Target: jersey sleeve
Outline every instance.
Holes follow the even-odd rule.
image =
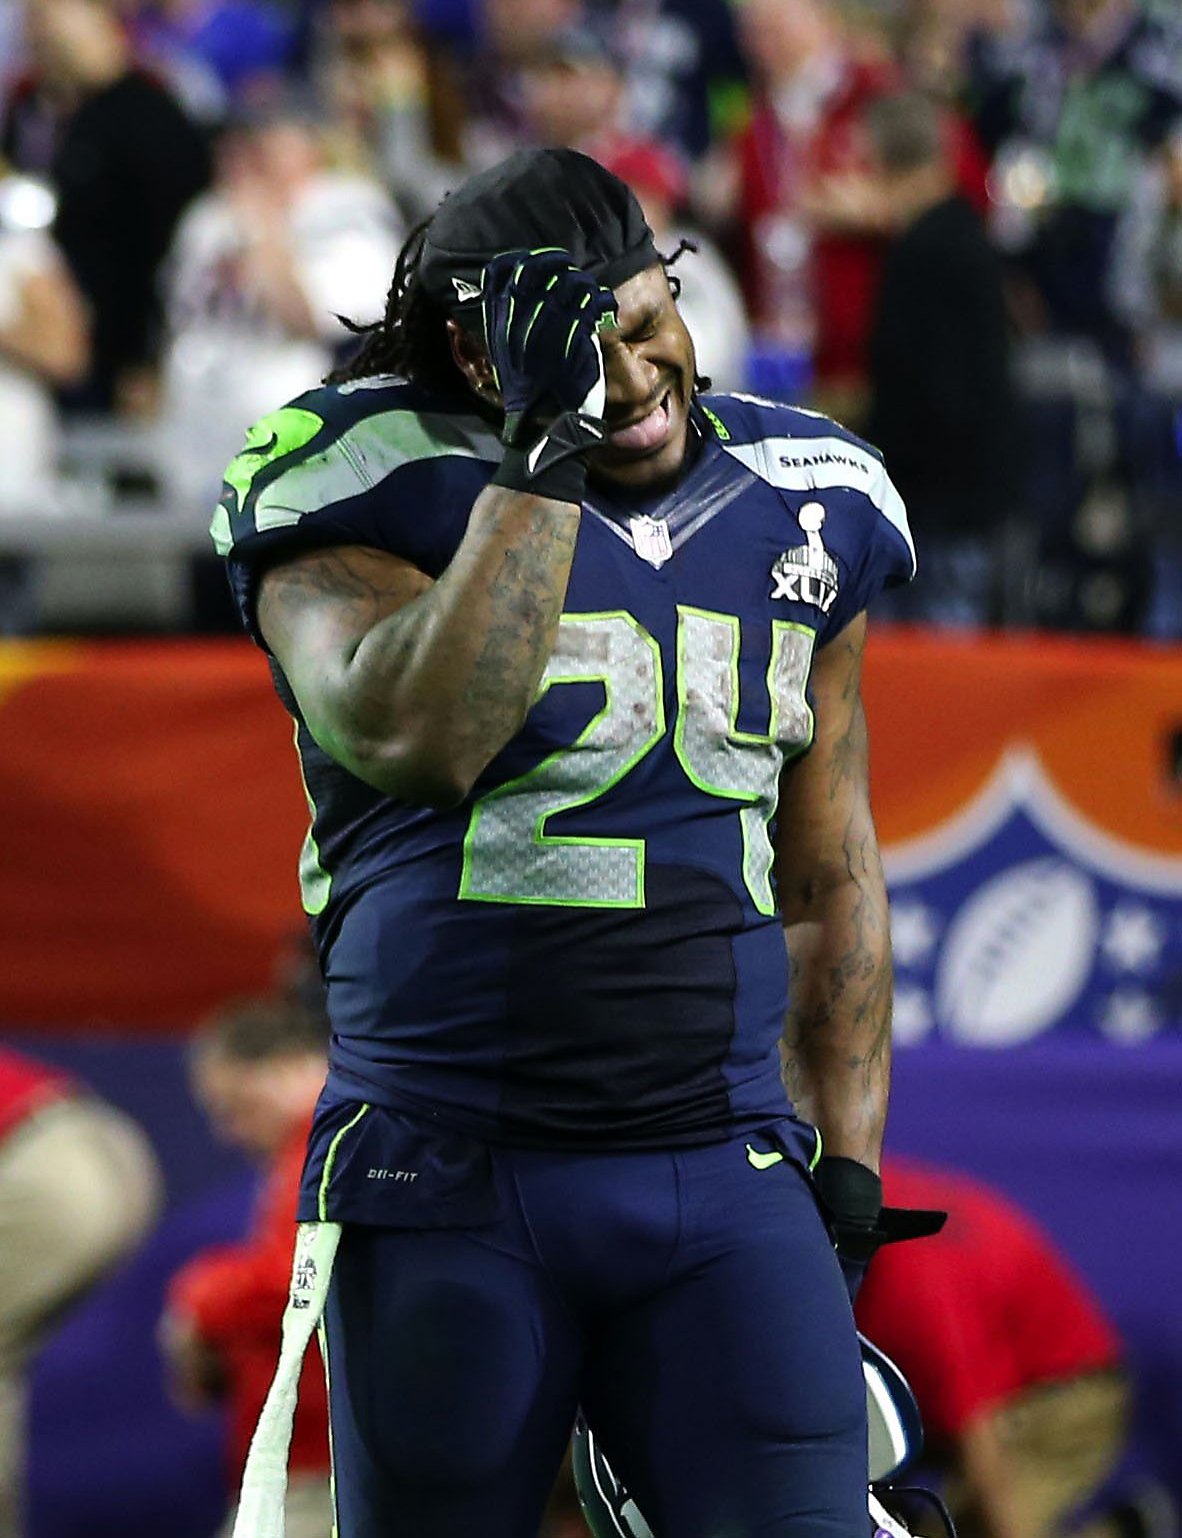
[[[263,417],[248,430],[244,447],[225,470],[223,493],[210,526],[215,549],[225,558],[232,593],[246,630],[262,645],[255,614],[258,581],[269,565],[304,551],[336,545],[361,545],[399,555],[433,577],[443,570],[462,536],[470,508],[500,454],[496,437],[477,417],[445,410],[419,409],[393,386],[385,390],[331,387],[311,392]]]
[[[817,635],[818,646],[833,638],[885,588],[911,580],[916,570],[915,552],[904,505],[877,449],[829,418],[815,412],[739,393],[705,398],[701,406],[727,452],[777,491],[810,550],[805,567],[819,577],[825,593]]]
[[[874,456],[874,467],[865,488],[849,497],[845,510],[849,521],[840,543],[845,568],[833,606],[827,614],[817,644],[822,645],[837,634],[884,590],[912,580],[916,570],[916,553],[902,499],[876,451],[865,445],[866,454]]]

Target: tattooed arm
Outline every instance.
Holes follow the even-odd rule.
[[[789,1006],[780,1048],[786,1091],[799,1113],[820,1128],[826,1153],[852,1159],[878,1171],[889,1089],[892,976],[886,890],[868,796],[867,732],[860,696],[860,671],[867,622],[862,614],[817,656],[812,678],[817,728],[811,753],[785,770],[781,783],[776,857],[781,910],[791,967]]]
[[[261,581],[258,605],[259,628],[288,679],[313,736],[337,761],[372,786],[415,804],[447,806],[462,800],[483,768],[519,729],[531,705],[555,639],[574,550],[580,511],[574,506],[490,485],[477,499],[465,537],[443,575],[435,583],[403,559],[376,550],[353,546],[314,551],[269,569]]]

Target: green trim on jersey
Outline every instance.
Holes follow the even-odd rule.
[[[354,1115],[335,1135],[330,1143],[323,1168],[317,1196],[317,1208],[320,1221],[327,1222],[327,1198],[333,1171],[340,1146],[344,1138],[372,1109],[370,1103],[363,1103]]]
[[[721,442],[728,442],[731,436],[730,431],[720,417],[709,407],[699,400],[699,407],[713,428],[716,435]]]
[[[327,906],[331,895],[332,877],[321,864],[319,848],[310,823],[298,859],[298,875],[302,906],[307,915],[314,917],[322,913]]]
[[[321,862],[319,848],[314,832],[317,809],[308,787],[299,740],[300,723],[296,722],[293,736],[301,782],[309,812],[310,821],[298,859],[298,876],[302,906],[306,914],[314,917],[322,913],[328,905],[332,887],[332,875]]]
[[[819,1128],[814,1128],[815,1140],[814,1151],[810,1159],[808,1166],[810,1173],[814,1171],[823,1153],[823,1140],[821,1132]]]
[[[305,516],[368,491],[406,464],[447,456],[500,462],[501,444],[492,429],[470,413],[417,412],[404,408],[377,412],[352,422],[328,443],[310,453],[304,451],[324,426],[323,420],[304,408],[287,407],[262,419],[248,434],[248,446],[231,464],[227,473],[228,491],[214,519],[212,531],[218,553],[224,555],[253,534],[293,527]],[[302,440],[287,422],[286,449],[270,441],[278,419],[293,416],[306,420]],[[276,462],[295,453],[299,456],[286,466]],[[313,419],[318,425],[313,431],[306,431]],[[263,468],[276,471],[261,478]]]

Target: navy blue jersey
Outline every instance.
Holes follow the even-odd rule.
[[[770,865],[779,770],[811,745],[814,723],[808,683],[813,656],[886,584],[910,577],[915,563],[902,505],[875,451],[824,417],[747,396],[706,396],[693,409],[698,456],[675,492],[637,507],[591,485],[556,644],[525,726],[488,767],[463,805],[445,812],[405,805],[355,779],[313,741],[276,666],[277,684],[291,713],[313,820],[301,859],[301,885],[325,974],[333,1027],[329,1093],[431,1116],[454,1129],[503,1143],[624,1148],[714,1141],[784,1114],[776,1045],[786,1008],[787,966]],[[446,569],[501,452],[496,434],[471,407],[385,378],[312,391],[259,423],[227,473],[227,490],[213,528],[247,627],[258,638],[253,602],[260,572],[282,556],[319,545],[359,544],[397,553],[436,578]]]

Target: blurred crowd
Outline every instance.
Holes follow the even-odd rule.
[[[401,241],[459,180],[525,143],[571,144],[598,158],[633,186],[666,253],[690,243],[675,267],[701,368],[717,386],[813,404],[877,443],[913,514],[922,576],[885,614],[950,625],[1013,624],[1179,637],[1182,623],[1182,11],[1173,0],[9,0],[0,7],[0,512],[24,517],[96,504],[96,485],[61,475],[71,429],[100,420],[156,447],[149,469],[121,489],[204,518],[247,423],[317,380],[354,345],[346,324],[380,314]]]

